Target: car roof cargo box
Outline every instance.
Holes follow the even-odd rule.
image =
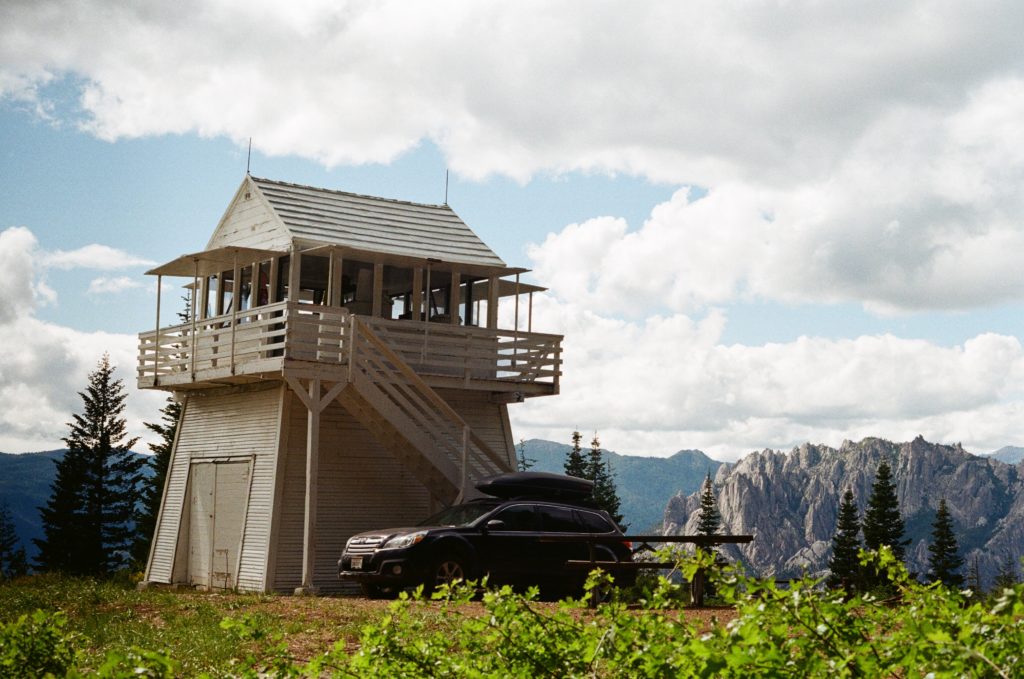
[[[511,472],[483,479],[475,487],[485,494],[504,499],[527,497],[537,499],[584,501],[591,499],[594,485],[592,480],[545,472]]]

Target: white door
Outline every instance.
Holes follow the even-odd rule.
[[[189,580],[192,585],[214,589],[231,589],[236,586],[239,551],[248,496],[250,461],[206,462],[191,465],[191,486]]]

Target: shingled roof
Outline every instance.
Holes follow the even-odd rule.
[[[323,244],[341,245],[364,250],[488,266],[505,266],[504,262],[469,228],[449,206],[422,204],[299,185],[253,177],[253,181],[295,239]]]

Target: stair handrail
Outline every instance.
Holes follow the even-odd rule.
[[[464,446],[467,438],[489,458],[500,469],[506,468],[508,463],[504,460],[487,444],[475,434],[462,417],[431,387],[357,315],[350,315],[352,351],[355,352],[355,345],[361,336],[371,344],[422,394],[448,419],[463,432],[468,432],[468,437],[463,436]],[[349,361],[349,370],[354,369],[354,355]],[[462,455],[465,459],[465,448]]]

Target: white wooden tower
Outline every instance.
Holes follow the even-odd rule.
[[[148,583],[182,583],[199,587],[265,591],[314,591],[337,588],[336,562],[348,536],[367,529],[414,523],[469,492],[477,478],[513,469],[515,460],[506,404],[559,392],[561,336],[532,332],[532,292],[542,289],[518,282],[523,269],[508,268],[447,205],[424,205],[290,184],[246,176],[204,251],[180,257],[148,272],[159,277],[186,277],[192,309],[185,323],[160,328],[160,294],[157,299],[157,329],[140,334],[138,386],[171,391],[184,405],[145,578]],[[499,303],[512,312],[512,329],[498,328]]]

